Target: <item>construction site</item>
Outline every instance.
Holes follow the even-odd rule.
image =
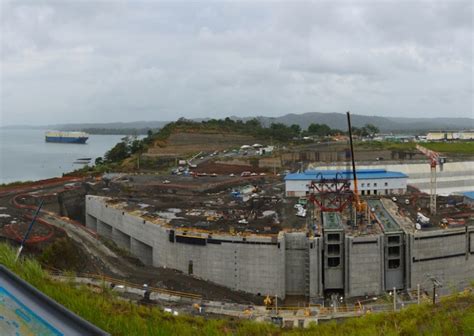
[[[39,203],[44,204],[26,245],[33,255],[56,240],[66,239],[73,245],[81,259],[75,267],[83,272],[98,274],[140,285],[146,283],[168,294],[245,304],[262,305],[265,298],[272,297],[283,303],[326,304],[336,297],[341,302],[355,302],[363,298],[383,296],[387,293],[411,293],[415,290],[429,292],[434,288],[440,295],[465,288],[474,277],[474,210],[461,193],[445,195],[437,187],[440,178],[448,178],[455,187],[457,179],[465,182],[460,191],[469,189],[472,161],[453,162],[438,153],[420,147],[415,163],[389,161],[383,166],[375,167],[365,160],[358,160],[351,141],[346,162],[313,161],[313,156],[297,164],[305,169],[297,172],[292,168],[296,162],[283,160],[289,151],[282,151],[275,165],[276,155],[269,156],[262,165],[249,164],[248,157],[258,157],[257,150],[222,148],[206,154],[202,152],[180,163],[167,174],[156,174],[148,171],[135,173],[111,173],[92,178],[62,178],[4,190],[0,196],[0,232],[4,239],[20,242]],[[418,172],[409,171],[419,164]],[[455,173],[449,166],[459,167]]]

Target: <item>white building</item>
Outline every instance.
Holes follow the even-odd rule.
[[[274,148],[274,146],[266,146],[268,147],[263,147],[258,149],[257,153],[260,155],[271,154],[273,152]]]
[[[400,172],[387,171],[384,169],[368,169],[357,171],[358,190],[360,195],[381,195],[402,194],[406,192],[408,176]],[[353,178],[351,171],[339,170],[314,170],[301,173],[287,174],[285,178],[285,193],[287,197],[298,197],[305,196],[312,181],[318,181],[322,179],[347,179],[352,182]],[[354,189],[351,182],[351,189]]]
[[[474,140],[474,131],[470,130],[472,131],[433,131],[428,133],[427,136],[427,140],[430,141],[434,141],[455,140]]]

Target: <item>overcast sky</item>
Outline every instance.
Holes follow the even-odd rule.
[[[473,117],[473,1],[388,1],[240,2],[223,2],[87,1],[14,1],[0,0],[1,4],[1,125],[152,120],[174,120],[180,117],[277,116],[289,113],[351,111],[355,114],[416,117]]]

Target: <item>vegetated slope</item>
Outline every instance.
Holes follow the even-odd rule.
[[[239,147],[244,144],[253,145],[257,140],[252,136],[240,134],[235,132],[227,132],[216,130],[209,131],[199,130],[176,130],[165,140],[155,141],[153,145],[148,149],[148,154],[157,155],[176,155],[195,154],[201,151],[206,152]]]
[[[228,122],[224,125],[224,121],[218,121],[212,124],[208,122],[199,123],[185,120],[179,120],[176,122],[168,124],[159,131],[153,138],[152,142],[148,145],[147,154],[154,156],[182,156],[204,152],[208,152],[232,148],[238,148],[244,144],[251,145],[255,143],[259,137],[255,136],[250,131],[246,129],[244,124],[240,123]]]
[[[474,335],[474,294],[470,293],[460,294],[444,300],[438,305],[423,304],[419,306],[412,306],[397,313],[373,314],[339,323],[333,322],[311,327],[307,329],[283,330],[267,324],[241,320],[221,319],[205,319],[200,317],[182,316],[173,316],[163,313],[159,308],[141,306],[117,299],[114,293],[104,287],[100,293],[93,292],[85,286],[77,287],[69,283],[61,283],[53,281],[41,268],[37,262],[31,259],[25,259],[15,262],[15,250],[5,244],[0,244],[0,263],[4,265],[37,288],[69,309],[113,335],[270,335],[328,335],[332,336],[347,335]]]

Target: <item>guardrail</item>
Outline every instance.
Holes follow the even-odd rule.
[[[75,278],[83,278],[92,279],[117,285],[121,285],[132,288],[145,290],[145,288],[141,285],[124,280],[113,278],[105,275],[101,275],[88,273],[76,273],[72,276]],[[147,286],[146,290],[160,294],[180,297],[197,300],[201,300],[202,296],[198,294],[170,290],[151,286]],[[59,277],[70,278],[72,274],[68,274],[60,271],[54,270],[48,270],[49,274],[53,276]]]

